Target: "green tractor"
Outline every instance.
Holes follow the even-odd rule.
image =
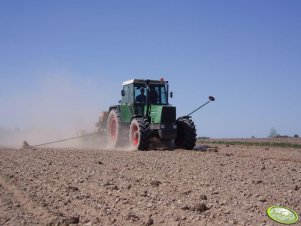
[[[169,97],[172,98],[173,93],[169,91],[168,81],[164,81],[164,79],[156,80],[151,80],[133,79],[123,83],[123,88],[121,91],[121,99],[119,105],[111,106],[107,112],[101,112],[97,126],[101,136],[106,138],[107,146],[111,148],[124,147],[136,150],[147,150],[151,148],[164,147],[169,149],[178,148],[192,150],[196,144],[196,129],[194,123],[189,115],[176,118],[176,107],[169,105]]]

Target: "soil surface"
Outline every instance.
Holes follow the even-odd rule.
[[[36,150],[21,150],[0,148],[0,225],[137,225],[281,225],[270,220],[266,214],[267,208],[273,205],[279,205],[291,208],[301,215],[301,149],[281,148],[252,147],[224,145],[209,148],[201,151],[188,151],[184,150],[135,152],[121,151],[41,148]]]

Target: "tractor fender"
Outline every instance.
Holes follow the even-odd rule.
[[[120,105],[113,105],[115,106],[110,106],[109,109],[109,113],[112,109],[116,109],[118,113],[119,111],[120,113]]]
[[[188,119],[193,117],[191,116],[189,116],[185,115],[187,116],[182,116],[177,119],[183,118],[187,118]]]

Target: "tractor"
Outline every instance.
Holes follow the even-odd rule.
[[[109,111],[101,112],[97,125],[100,136],[105,137],[107,145],[110,148],[125,147],[135,150],[147,150],[151,148],[162,147],[170,149],[178,148],[192,150],[196,144],[196,129],[190,115],[180,117],[176,119],[176,107],[169,105],[169,98],[173,98],[173,93],[169,91],[169,83],[162,78],[159,80],[152,80],[134,79],[123,82],[123,88],[121,91],[121,99],[117,105],[109,107]]]

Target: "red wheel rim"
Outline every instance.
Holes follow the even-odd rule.
[[[115,119],[112,119],[110,126],[110,135],[113,141],[114,140],[116,139],[117,128],[117,124]]]
[[[132,145],[137,146],[138,146],[139,140],[139,135],[138,126],[134,124],[133,126],[132,124],[131,133],[131,139]]]

